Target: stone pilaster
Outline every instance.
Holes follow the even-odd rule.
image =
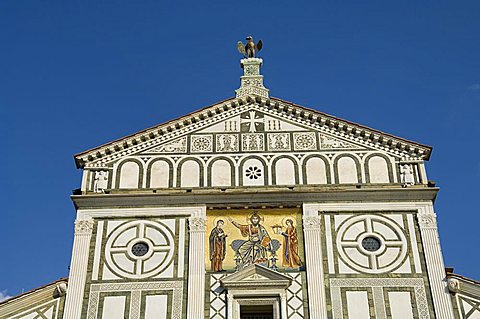
[[[190,233],[189,248],[189,266],[188,289],[187,319],[204,319],[205,287],[205,264],[204,260],[205,252],[206,217],[204,210],[202,216],[195,216],[189,217],[189,229]]]
[[[287,315],[287,294],[285,293],[281,293],[280,296],[280,304],[281,314],[281,318],[288,318]]]
[[[233,310],[234,312],[233,305],[233,299],[234,299],[232,294],[230,293],[228,293],[227,296],[227,319],[233,319]]]
[[[436,317],[440,319],[454,318],[453,308],[450,295],[448,291],[446,274],[442,256],[438,233],[436,220],[436,216],[433,210],[433,206],[430,204],[420,208],[417,215],[424,251],[428,274]]]
[[[92,219],[77,219],[75,223],[75,232],[72,256],[69,276],[64,315],[64,319],[81,319],[82,301],[83,301],[88,262],[89,248],[94,223]]]
[[[309,311],[310,317],[312,319],[327,319],[325,290],[324,285],[324,278],[323,261],[321,239],[321,219],[316,210],[308,207],[308,204],[303,204],[303,223],[305,250],[306,265],[308,285]]]
[[[265,98],[269,98],[269,90],[263,86],[263,75],[260,74],[260,68],[264,60],[257,58],[247,58],[241,60],[241,66],[244,70],[244,74],[241,78],[241,84],[240,88],[236,90],[236,97],[239,98],[249,95],[257,95]]]

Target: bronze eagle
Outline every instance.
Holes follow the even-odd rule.
[[[252,36],[248,36],[247,38],[246,36],[247,43],[243,45],[242,41],[238,41],[237,46],[238,51],[242,54],[247,58],[254,58],[258,52],[262,49],[263,44],[262,40],[259,40],[257,44],[254,43]]]

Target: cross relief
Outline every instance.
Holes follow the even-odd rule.
[[[264,129],[264,121],[265,121],[264,117],[262,113],[258,113],[254,111],[250,111],[242,114],[240,119],[241,127],[241,131],[243,132],[247,131],[251,133],[263,131]]]

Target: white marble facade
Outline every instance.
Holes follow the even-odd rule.
[[[433,205],[424,162],[429,159],[431,148],[270,97],[259,72],[261,60],[249,61],[242,62],[246,72],[236,98],[221,103],[76,156],[77,165],[84,169],[81,192],[74,200],[80,204],[70,278],[70,297],[67,296],[65,318],[145,318],[230,319],[239,318],[243,306],[260,305],[272,307],[275,319],[380,318],[453,318],[453,308],[446,285]],[[229,209],[235,207],[302,207],[304,266],[294,270],[280,272],[255,266],[220,273],[205,270],[205,255],[208,251],[205,243],[206,219],[209,209]],[[311,202],[291,199],[285,204],[281,196],[298,187],[307,194],[320,193],[344,197],[339,201]],[[180,194],[190,203],[169,206],[160,195]],[[258,196],[246,201],[224,190],[254,190]],[[198,193],[213,195],[222,194],[222,203],[199,203]],[[355,190],[363,187],[373,190],[367,198],[345,194],[344,190]],[[394,200],[377,197],[378,193],[387,192],[406,195]],[[142,201],[147,195],[150,201],[146,206]]]

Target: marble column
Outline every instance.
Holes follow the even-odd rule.
[[[448,289],[446,274],[440,245],[435,214],[433,210],[433,206],[430,204],[419,209],[417,217],[421,235],[429,280],[436,317],[440,319],[454,318],[453,308],[451,298]]]
[[[327,319],[325,290],[324,285],[324,281],[323,258],[321,240],[321,220],[316,209],[304,203],[303,208],[303,223],[305,250],[306,265],[308,285],[309,307],[310,319]]]
[[[205,212],[202,216],[195,216],[189,217],[189,229],[190,233],[189,246],[189,266],[188,289],[187,319],[204,319],[205,287],[205,263],[204,259],[205,253],[205,243],[206,221]]]
[[[81,319],[82,304],[84,296],[85,284],[86,280],[89,251],[90,242],[94,223],[92,219],[77,219],[75,223],[75,232],[68,284],[64,315],[64,319]]]

